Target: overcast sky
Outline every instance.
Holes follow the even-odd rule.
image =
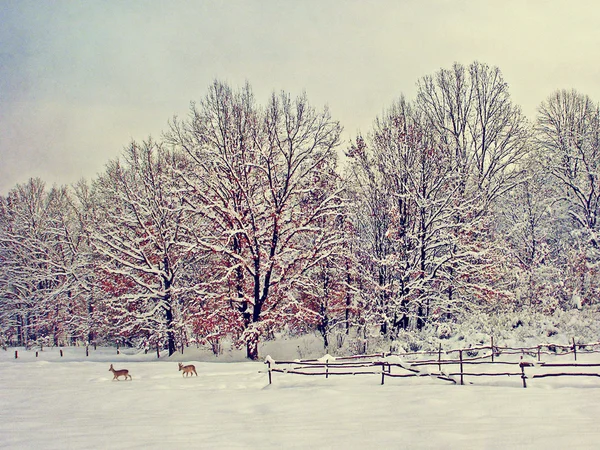
[[[70,184],[82,177],[90,179],[103,169],[107,160],[117,157],[130,141],[160,136],[172,115],[186,116],[190,101],[201,99],[214,78],[239,86],[248,80],[259,102],[264,104],[270,92],[282,89],[296,96],[306,90],[310,102],[318,108],[326,104],[344,127],[343,140],[348,141],[360,130],[367,133],[374,118],[402,93],[414,99],[416,80],[458,61],[466,65],[476,60],[501,68],[514,100],[532,120],[538,104],[558,88],[574,88],[600,102],[600,5],[597,1],[483,0],[309,1],[50,1],[0,0],[0,195],[31,177],[40,177],[49,184]]]

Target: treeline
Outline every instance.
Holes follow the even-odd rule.
[[[364,335],[375,332],[394,342],[400,333],[434,327],[445,329],[476,311],[499,314],[521,308],[551,315],[556,309],[596,307],[598,300],[598,230],[600,139],[600,105],[576,91],[557,91],[541,103],[533,124],[512,101],[500,69],[475,62],[468,67],[458,64],[417,81],[417,96],[412,102],[401,96],[373,124],[372,131],[348,144],[340,142],[341,125],[325,110],[312,107],[305,95],[295,98],[284,92],[273,95],[263,104],[257,102],[249,85],[237,90],[215,80],[202,100],[192,104],[187,118],[174,118],[159,141],[132,142],[96,179],[69,186],[47,188],[39,178],[16,186],[0,202],[0,337],[6,343],[26,345],[34,342],[76,340],[92,342],[119,341],[130,345],[166,347],[171,355],[177,348],[194,342],[217,347],[225,335],[246,348],[249,359],[258,357],[258,342],[283,329],[299,334],[318,329],[327,347],[333,334]]]

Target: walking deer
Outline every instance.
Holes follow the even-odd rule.
[[[124,376],[126,381],[129,377],[129,379],[132,380],[132,378],[127,369],[116,370],[114,369],[112,364],[111,363],[109,370],[109,371],[113,372],[113,380],[118,380],[120,376]]]
[[[187,375],[191,376],[192,375],[192,371],[196,376],[198,376],[194,365],[188,365],[184,366],[180,363],[178,363],[179,367],[179,371],[183,371],[182,376],[187,376]]]

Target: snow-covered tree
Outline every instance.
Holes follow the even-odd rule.
[[[419,81],[416,106],[422,113],[437,142],[448,147],[459,181],[459,189],[456,193],[456,203],[462,207],[457,209],[454,220],[458,226],[455,233],[452,252],[456,261],[446,273],[450,284],[447,292],[449,302],[462,301],[477,297],[483,300],[505,298],[504,285],[501,281],[502,273],[493,271],[503,264],[503,241],[493,234],[494,207],[502,196],[517,186],[523,178],[521,163],[531,151],[530,129],[519,107],[511,102],[508,86],[499,68],[475,62],[468,67],[455,63],[451,69],[442,69],[432,76],[426,76]]]
[[[346,216],[340,215],[329,223],[321,225],[334,229],[338,228],[339,235],[344,235],[343,245],[338,245],[329,257],[322,260],[313,268],[302,292],[302,299],[296,306],[305,310],[292,315],[291,319],[287,321],[288,325],[297,332],[315,329],[322,335],[325,350],[332,344],[332,338],[336,338],[336,345],[340,345],[349,333],[352,326],[356,325],[359,318],[356,299],[356,267],[357,263],[351,249],[353,228]]]
[[[508,259],[510,265],[509,272],[513,283],[510,289],[514,293],[517,307],[527,306],[543,311],[550,312],[556,308],[564,280],[560,268],[564,255],[558,243],[564,239],[570,240],[564,233],[564,207],[556,201],[556,184],[540,164],[537,158],[531,158],[525,166],[523,181],[503,197],[501,203],[497,205],[495,231],[505,240]]]
[[[79,281],[81,270],[80,250],[82,243],[82,234],[77,225],[69,191],[65,187],[46,190],[45,185],[40,179],[31,179],[28,183],[17,185],[0,203],[0,251],[3,261],[0,282],[0,294],[2,298],[2,327],[12,329],[19,344],[24,345],[39,338],[49,338],[57,345],[69,338],[82,338],[88,318],[84,292]]]
[[[327,109],[318,112],[309,104],[305,95],[292,99],[288,94],[272,95],[265,107],[258,106],[248,85],[237,91],[222,83],[214,82],[204,100],[191,106],[190,117],[185,121],[174,120],[169,135],[170,142],[187,153],[194,160],[195,168],[184,178],[194,193],[186,198],[187,207],[202,220],[205,226],[195,230],[199,249],[216,255],[210,282],[214,304],[221,310],[234,311],[242,342],[246,344],[248,358],[258,358],[258,339],[284,324],[287,310],[291,315],[306,288],[312,270],[334,253],[342,241],[338,231],[329,228],[330,218],[341,214],[341,201],[335,189],[336,148],[341,128],[337,122],[332,120]]]
[[[140,144],[134,142],[125,150],[122,159],[109,163],[105,172],[94,182],[94,221],[91,232],[91,242],[95,252],[102,258],[98,261],[96,278],[104,292],[103,308],[114,334],[124,338],[142,338],[155,345],[166,343],[170,355],[176,351],[176,324],[182,311],[180,303],[185,301],[185,287],[178,283],[180,272],[194,246],[189,229],[190,223],[182,201],[186,193],[179,185],[178,172],[185,169],[187,161],[181,154],[168,150],[159,143],[149,140]]]
[[[454,218],[457,209],[456,198],[459,185],[455,166],[446,146],[436,143],[419,115],[407,101],[401,99],[375,121],[373,131],[367,142],[361,139],[347,152],[351,159],[350,178],[355,190],[355,211],[353,215],[361,240],[359,247],[369,260],[371,284],[376,302],[374,308],[383,332],[408,328],[411,323],[419,329],[434,315],[440,316],[442,310],[446,310],[446,302],[443,293],[447,286],[444,270],[452,259],[449,252],[452,242],[452,232],[456,226]]]
[[[556,182],[558,192],[553,202],[566,211],[568,233],[562,233],[560,245],[565,246],[563,253],[566,258],[564,269],[568,281],[565,294],[577,305],[597,302],[600,285],[598,277],[598,264],[600,260],[600,241],[598,235],[599,226],[598,217],[600,210],[600,184],[598,171],[600,167],[600,106],[588,97],[575,91],[560,90],[551,95],[539,108],[536,130],[539,158],[545,170]]]

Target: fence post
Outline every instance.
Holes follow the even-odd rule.
[[[541,360],[541,345],[538,344],[537,349],[537,359],[539,363]]]
[[[442,347],[440,342],[439,346],[438,355],[438,369],[441,374],[441,357]]]
[[[385,362],[383,363],[382,364],[381,381],[381,385],[384,385],[385,375]]]
[[[459,350],[460,368],[460,379],[461,385],[464,385],[463,376],[463,349]]]
[[[272,384],[272,377],[271,368],[271,364],[270,360],[267,361],[268,367],[268,374],[269,384]]]
[[[574,360],[577,361],[577,354],[576,345],[574,337],[572,339],[573,344]]]
[[[491,357],[491,361],[494,362],[494,339],[492,335],[491,337],[491,350],[492,352]]]
[[[64,350],[60,349],[60,356],[63,357],[63,351]]]
[[[86,345],[86,357],[89,357],[89,347],[90,346]]]
[[[36,351],[36,359],[38,356],[38,351]]]
[[[520,363],[521,370],[522,374],[521,376],[523,384],[523,388],[525,388],[527,387],[526,382],[525,368],[525,364],[524,363]]]
[[[15,359],[18,359],[18,351],[15,350]]]
[[[327,379],[329,374],[328,371],[328,357],[325,362],[326,380]]]

